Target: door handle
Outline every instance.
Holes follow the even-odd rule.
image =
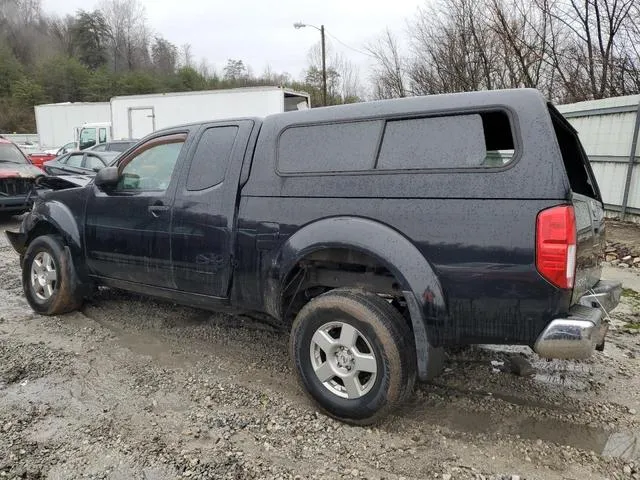
[[[170,207],[161,204],[157,204],[148,207],[148,211],[152,214],[151,215],[157,218],[158,217],[164,212],[168,211]]]

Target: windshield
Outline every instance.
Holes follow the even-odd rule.
[[[28,163],[23,153],[19,149],[18,147],[11,143],[0,143],[0,162],[6,162],[24,164]]]
[[[81,150],[83,150],[96,144],[96,128],[84,128],[81,130],[79,146]]]

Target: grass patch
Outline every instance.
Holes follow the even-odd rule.
[[[624,328],[638,330],[640,330],[640,323],[626,323],[624,326]]]

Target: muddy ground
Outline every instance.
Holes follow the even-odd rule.
[[[433,384],[420,385],[411,403],[375,428],[350,427],[318,414],[297,385],[287,354],[287,334],[273,324],[265,324],[248,317],[234,317],[160,302],[112,290],[104,290],[80,312],[49,319],[33,314],[23,298],[17,257],[2,234],[0,241],[0,478],[52,478],[167,479],[178,478],[255,479],[285,478],[458,479],[601,479],[640,478],[640,386],[639,365],[640,277],[633,272],[610,268],[605,273],[606,278],[624,277],[627,288],[622,304],[613,314],[607,349],[586,362],[543,362],[527,349],[476,348],[450,353],[444,375]],[[522,377],[501,371],[499,365],[515,352],[528,358],[535,368],[534,376]],[[15,219],[2,221],[0,230],[18,225]]]

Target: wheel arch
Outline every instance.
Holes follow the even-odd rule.
[[[45,234],[59,234],[70,249],[74,256],[79,254],[82,248],[80,231],[76,221],[72,213],[63,203],[56,201],[51,201],[37,205],[36,209],[31,214],[31,218],[25,232],[27,236],[26,247],[35,237]]]
[[[438,328],[446,314],[445,297],[439,280],[430,263],[409,239],[388,225],[363,217],[342,216],[322,219],[306,225],[296,232],[283,243],[272,263],[271,271],[267,276],[267,281],[264,293],[264,303],[268,312],[278,318],[283,318],[282,300],[286,282],[300,262],[313,253],[333,248],[354,250],[375,259],[389,271],[398,282],[410,313],[411,325],[414,334],[418,360],[418,369],[420,378],[426,378],[428,349],[433,348],[430,342],[438,341]]]
[[[74,215],[66,205],[57,201],[46,201],[36,205],[35,209],[31,212],[23,225],[24,235],[23,254],[34,239],[42,235],[60,235],[77,273],[78,277],[82,284],[90,284],[84,261],[81,233]]]

